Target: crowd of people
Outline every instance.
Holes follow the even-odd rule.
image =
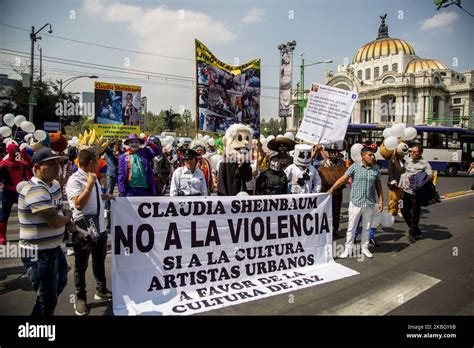
[[[89,314],[85,276],[91,254],[93,275],[96,281],[95,300],[110,300],[113,294],[107,287],[105,264],[108,231],[110,227],[110,203],[117,195],[122,197],[179,196],[207,196],[213,194],[225,196],[299,194],[326,192],[332,195],[333,233],[335,239],[341,237],[339,230],[344,187],[350,182],[349,218],[344,252],[338,257],[343,258],[350,256],[359,223],[361,227],[361,244],[363,255],[373,257],[369,249],[371,225],[375,213],[384,211],[383,190],[380,171],[375,162],[376,145],[363,143],[360,153],[360,160],[353,163],[343,156],[347,149],[337,144],[328,146],[297,144],[292,133],[252,140],[253,130],[247,126],[237,124],[230,127],[222,139],[199,135],[192,141],[176,141],[172,137],[150,136],[132,134],[126,139],[99,140],[93,132],[78,136],[80,141],[66,140],[60,133],[52,143],[49,136],[38,142],[33,135],[24,145],[11,140],[1,155],[0,169],[3,186],[0,228],[0,244],[7,244],[7,224],[13,204],[18,204],[18,216],[20,224],[20,248],[38,250],[38,258],[23,256],[23,262],[37,296],[33,314],[46,316],[54,313],[58,298],[67,283],[67,264],[62,245],[67,240],[73,247],[76,296],[74,307],[77,315]],[[388,170],[389,212],[395,216],[401,214],[408,225],[408,242],[413,243],[422,236],[419,224],[421,209],[432,190],[433,173],[428,162],[423,159],[421,146],[414,144],[409,157],[394,150],[390,157]]]

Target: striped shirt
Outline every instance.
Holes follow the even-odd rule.
[[[32,177],[30,181],[23,187],[19,195],[18,204],[18,215],[20,226],[20,240],[19,244],[21,248],[43,250],[55,248],[59,246],[63,239],[65,228],[64,226],[57,228],[51,228],[37,213],[50,208],[56,209],[59,215],[62,215],[63,200],[61,187],[58,181],[54,180],[50,186],[37,177]]]
[[[357,207],[364,208],[369,207],[373,207],[377,205],[376,198],[377,198],[376,185],[377,180],[380,179],[380,170],[374,165],[367,167],[363,166],[362,164],[354,163],[347,170],[345,174],[349,175],[353,179],[350,196],[350,201]]]

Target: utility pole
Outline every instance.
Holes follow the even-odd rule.
[[[39,47],[40,57],[40,71],[39,78],[41,84],[42,82],[42,47]]]

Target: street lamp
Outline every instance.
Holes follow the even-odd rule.
[[[291,104],[291,94],[292,74],[293,56],[292,52],[294,51],[296,45],[296,41],[294,40],[290,42],[287,42],[287,44],[280,44],[276,47],[280,50],[280,62],[282,59],[284,54],[290,55],[291,59],[291,66],[289,74],[290,76],[290,82],[289,80],[290,88],[290,94],[289,98]],[[283,115],[282,110],[279,109],[279,116],[283,117],[284,125],[285,132],[286,132],[287,126],[287,117],[288,115],[286,111]],[[280,109],[281,103],[281,91],[282,85],[280,79],[279,90],[279,107]]]
[[[30,80],[30,91],[29,110],[29,121],[33,123],[33,112],[34,100],[33,102],[34,96],[33,84],[34,60],[34,46],[36,41],[41,39],[41,37],[36,35],[40,32],[47,26],[49,26],[48,34],[52,34],[53,33],[52,29],[52,25],[49,23],[47,23],[37,31],[35,31],[35,27],[33,26],[30,34],[31,46],[31,53]]]
[[[71,83],[76,80],[80,78],[88,78],[95,79],[99,78],[98,76],[94,75],[90,76],[86,75],[80,75],[82,76],[78,76],[67,79],[64,82],[61,78],[60,80],[59,97],[59,101],[61,104],[61,98],[63,90]],[[62,112],[61,114],[60,112],[59,119],[59,130],[61,131]]]
[[[300,82],[301,100],[299,101],[300,111],[300,121],[302,120],[303,116],[304,108],[306,103],[305,99],[304,90],[304,68],[310,66],[326,63],[330,63],[334,62],[330,59],[327,59],[323,61],[313,62],[309,64],[304,65],[304,51],[300,53],[300,54],[302,58],[302,62],[300,66],[301,74],[301,84]]]

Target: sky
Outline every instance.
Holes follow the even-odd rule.
[[[437,11],[432,0],[254,0],[146,1],[134,0],[109,1],[105,0],[1,0],[0,25],[0,72],[14,78],[20,78],[11,68],[11,64],[20,64],[20,68],[27,68],[29,62],[17,52],[30,53],[29,32],[32,26],[37,30],[46,23],[51,23],[54,36],[48,36],[47,28],[42,31],[38,42],[43,50],[45,79],[59,80],[81,75],[99,75],[98,81],[130,84],[142,86],[142,95],[148,98],[148,110],[157,113],[162,109],[188,109],[195,113],[195,79],[194,38],[199,39],[221,60],[232,65],[242,64],[257,57],[262,60],[261,82],[262,86],[261,115],[265,120],[278,115],[279,44],[294,40],[297,44],[293,61],[293,88],[300,79],[301,51],[307,63],[331,59],[334,63],[314,65],[305,69],[305,88],[313,82],[324,83],[326,69],[337,71],[337,65],[351,60],[361,46],[376,39],[380,22],[379,15],[388,14],[386,20],[390,37],[402,39],[411,44],[419,57],[436,59],[459,72],[474,69],[474,18],[454,5]],[[94,80],[82,78],[72,82],[65,90],[72,92],[93,92]],[[474,2],[464,0],[461,5],[468,11],[474,14]],[[98,69],[82,66],[84,62],[104,65]],[[124,51],[76,42],[85,42],[128,50]],[[133,74],[124,74],[123,68],[135,70]],[[65,64],[49,62],[45,59],[55,60]],[[106,71],[112,67],[120,71]],[[173,75],[165,79],[162,74]],[[26,29],[21,30],[6,25]]]

